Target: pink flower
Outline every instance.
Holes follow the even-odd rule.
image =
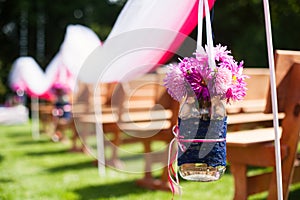
[[[233,56],[229,55],[232,52],[226,49],[228,48],[225,46],[221,46],[220,44],[218,45],[214,48],[215,52],[214,50],[215,54],[215,60],[218,62],[224,62],[226,60],[233,60]]]
[[[225,95],[227,91],[230,87],[232,83],[232,73],[228,68],[218,67],[216,74],[214,84],[214,88],[216,88],[212,91],[215,91],[215,95],[225,96]]]
[[[226,98],[227,102],[233,101],[242,100],[246,94],[246,89],[247,91],[245,80],[248,77],[242,74],[243,70],[243,62],[238,63],[233,57],[227,47],[219,44],[214,49],[216,69],[213,69],[208,66],[208,60],[207,49],[201,49],[197,52],[194,53],[195,57],[187,57],[182,60],[176,65],[171,65],[168,67],[169,71],[164,81],[170,95],[179,102],[187,93],[188,87],[192,89],[199,100],[210,100],[211,97],[216,96],[220,96],[221,100]]]
[[[164,80],[164,86],[167,87],[167,90],[171,97],[178,101],[182,101],[181,100],[185,95],[186,94],[185,79],[182,72],[178,66],[177,64],[171,64],[166,67],[168,67],[168,71],[167,75]]]

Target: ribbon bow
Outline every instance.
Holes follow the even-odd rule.
[[[187,149],[186,148],[183,144],[182,141],[184,141],[184,136],[181,136],[179,133],[179,127],[176,125],[174,125],[172,131],[173,135],[175,136],[174,138],[182,152],[183,152]]]
[[[186,147],[181,143],[181,139],[185,138],[184,137],[179,135],[179,129],[177,125],[174,125],[172,131],[174,137],[170,143],[169,145],[168,160],[168,181],[169,181],[172,193],[173,194],[172,199],[174,198],[175,190],[175,186],[177,186],[179,194],[180,196],[181,194],[181,188],[179,184],[179,180],[177,171],[177,167],[175,170],[172,163],[177,160],[178,156],[178,151],[176,150],[175,156],[171,158],[172,154],[172,147],[175,141],[176,141],[179,147],[182,151],[186,151]]]

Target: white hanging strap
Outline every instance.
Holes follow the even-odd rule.
[[[206,19],[206,33],[207,37],[208,55],[208,59],[209,67],[213,69],[213,71],[216,67],[215,60],[214,50],[214,46],[212,36],[211,21],[209,9],[208,0],[204,0],[205,11]]]
[[[202,43],[203,21],[203,6],[204,4],[206,19],[206,27],[207,45],[207,50],[209,67],[210,67],[213,69],[217,68],[216,67],[214,56],[214,46],[212,37],[212,33],[210,15],[208,1],[209,0],[199,0],[198,11],[198,26],[197,43],[197,47],[196,52],[201,52],[199,51],[203,50]]]
[[[197,41],[197,47],[196,52],[198,52],[202,46],[202,40],[203,24],[203,0],[199,0],[198,9],[198,26]]]
[[[212,49],[213,47],[212,31],[211,26],[211,21],[209,9],[208,0],[204,0],[205,11],[206,19],[206,26],[207,42],[208,48]]]
[[[176,151],[173,158],[172,153],[172,151],[173,145],[177,143],[177,147],[179,144],[179,148],[181,148],[179,142],[178,144],[179,134],[179,129],[177,125],[176,125],[172,127],[172,132],[174,136],[174,137],[170,143],[169,145],[168,154],[168,179],[173,196],[173,198],[177,188],[180,198],[182,194],[182,189],[179,183],[178,170],[176,165],[176,168],[173,167],[173,162],[177,161],[178,157],[178,150],[176,147]]]

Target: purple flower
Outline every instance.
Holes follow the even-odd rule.
[[[219,44],[214,49],[214,53],[216,65],[216,69],[212,69],[208,64],[208,60],[207,49],[201,49],[197,52],[194,53],[195,57],[187,57],[183,59],[176,65],[171,65],[168,67],[169,71],[164,81],[170,95],[179,102],[187,93],[188,87],[192,89],[199,100],[210,100],[211,97],[216,96],[220,96],[221,100],[226,98],[227,102],[233,101],[242,100],[246,94],[246,89],[247,91],[245,80],[248,77],[242,74],[243,70],[243,62],[238,63],[233,57],[227,47]]]
[[[207,66],[207,62],[204,62],[195,58],[191,57],[192,58],[185,58],[180,62],[178,66],[179,66],[183,74],[187,84],[190,84],[186,87],[191,87],[198,99],[210,100],[210,95],[207,87],[207,83],[210,78],[210,75],[211,71]]]

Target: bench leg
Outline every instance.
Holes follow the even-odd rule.
[[[246,177],[247,170],[247,166],[243,164],[239,164],[231,163],[230,168],[232,174],[234,178],[235,191],[234,196],[234,200],[246,200],[247,198],[247,175]]]

